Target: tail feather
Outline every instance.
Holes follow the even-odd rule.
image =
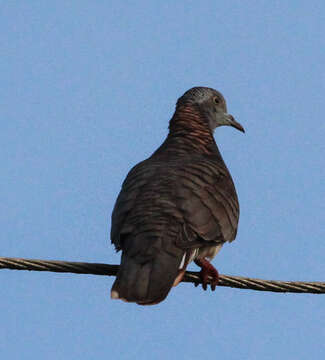
[[[139,241],[135,241],[131,238],[127,238],[123,247],[121,263],[116,279],[112,287],[111,293],[111,297],[115,299],[121,299],[128,302],[135,302],[142,305],[157,304],[166,298],[179,272],[179,268],[185,251],[177,247],[171,239],[163,239],[164,247],[160,246],[163,241],[153,241],[152,246],[146,249],[139,246]]]

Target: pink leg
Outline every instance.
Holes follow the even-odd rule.
[[[204,258],[199,258],[201,259],[196,259],[195,262],[197,265],[201,267],[200,275],[202,282],[202,286],[205,291],[207,288],[207,286],[210,282],[211,290],[214,291],[217,284],[218,284],[219,278],[219,274],[217,270],[214,267],[208,260]],[[209,278],[210,276],[211,280]],[[197,283],[196,286],[198,285]]]

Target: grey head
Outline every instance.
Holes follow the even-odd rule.
[[[226,102],[222,94],[218,91],[214,89],[206,87],[193,87],[184,93],[184,95],[179,98],[177,102],[177,107],[184,105],[195,106],[199,108],[200,112],[204,114],[204,116],[208,121],[208,125],[213,132],[217,127],[226,125],[231,126],[243,132],[245,132],[241,124],[235,121],[234,117],[227,113],[227,109]]]

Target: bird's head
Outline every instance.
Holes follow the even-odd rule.
[[[204,117],[208,122],[208,124],[212,132],[218,127],[225,125],[231,126],[245,133],[245,131],[241,124],[236,121],[233,116],[227,113],[227,109],[226,102],[222,94],[214,89],[206,87],[194,87],[184,93],[184,95],[179,98],[177,102],[177,107],[183,106],[196,106],[203,115],[204,113]]]

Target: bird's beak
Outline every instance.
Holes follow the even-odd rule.
[[[245,131],[242,125],[236,121],[232,115],[228,114],[227,115],[228,124],[227,125],[231,126],[244,133],[245,133]]]

